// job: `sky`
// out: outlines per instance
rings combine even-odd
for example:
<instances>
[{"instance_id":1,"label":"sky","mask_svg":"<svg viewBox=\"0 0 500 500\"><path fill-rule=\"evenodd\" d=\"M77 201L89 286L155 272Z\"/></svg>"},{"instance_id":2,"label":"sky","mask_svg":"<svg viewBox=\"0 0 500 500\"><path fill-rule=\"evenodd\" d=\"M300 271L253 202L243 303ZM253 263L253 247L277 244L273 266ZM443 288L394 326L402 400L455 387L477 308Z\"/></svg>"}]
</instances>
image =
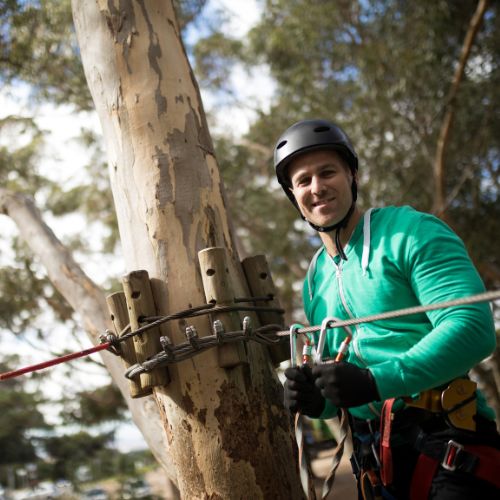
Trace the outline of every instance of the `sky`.
<instances>
[{"instance_id":1,"label":"sky","mask_svg":"<svg viewBox=\"0 0 500 500\"><path fill-rule=\"evenodd\" d=\"M43 104L36 109L36 121L39 127L47 132L46 147L40 165L41 173L67 187L77 185L84 174L84 166L89 160L88 153L77 139L83 127L100 133L100 124L95 112L75 114L71 106L58 106ZM211 133L221 132L236 138L245 133L257 107L266 107L271 99L274 87L265 67L254 68L251 74L237 66L231 77L231 82L241 100L251 103L249 108L232 106L204 89L200 89L205 110L215 118ZM204 12L195 26L188 33L190 44L207 31L204 19L208 20L216 10L222 10L228 19L224 29L234 37L243 37L259 18L260 4L259 0L246 0L242 2L227 0L210 0ZM51 377L44 382L44 391L51 396L58 396L76 389L84 390L107 383L107 376L95 367L79 364L83 369L82 379L76 382L77 388L67 377L63 367L52 368ZM0 340L0 348L3 352L20 354L22 361L22 366L48 360L46 346L33 335L28 344L3 331ZM0 91L0 120L8 115L33 116L33 103L28 103L29 87L17 87ZM96 254L95 259L91 256L80 262L86 273L97 282L102 282L104 276L119 276L123 273L122 262L118 259L103 261L102 255ZM91 243L96 231L90 231L81 217L69 216L60 221L48 218L49 224L60 239L80 234ZM119 450L124 451L146 447L141 435L132 423L119 426L116 439ZM64 325L55 325L48 313L41 318L36 327L51 331L51 339L69 338ZM7 217L0 217L2 234L14 234L16 230L14 224ZM75 351L91 346L83 333L78 341L71 341L68 348ZM0 265L9 259L9 249L5 239L0 238ZM45 409L48 420L56 421L56 407L48 405ZM0 137L0 146L10 139Z\"/></svg>"},{"instance_id":2,"label":"sky","mask_svg":"<svg viewBox=\"0 0 500 500\"><path fill-rule=\"evenodd\" d=\"M206 111L215 115L216 119L212 127L212 133L220 132L229 137L237 137L243 135L248 129L249 124L255 117L257 109L265 109L269 106L275 87L268 70L265 66L256 66L249 72L240 66L236 66L231 76L231 83L237 94L239 101L249 103L247 107L235 106L233 102L225 102L218 96L213 95L204 89L200 89L202 98ZM262 6L258 0L248 0L237 2L229 0L211 0L201 20L205 17L209 17L217 10L223 11L228 20L224 27L224 31L231 37L244 39L248 31L255 25L259 18ZM203 21L200 26L195 26L193 30L189 30L186 36L188 43L194 42L199 36L204 34Z\"/></svg>"}]
</instances>

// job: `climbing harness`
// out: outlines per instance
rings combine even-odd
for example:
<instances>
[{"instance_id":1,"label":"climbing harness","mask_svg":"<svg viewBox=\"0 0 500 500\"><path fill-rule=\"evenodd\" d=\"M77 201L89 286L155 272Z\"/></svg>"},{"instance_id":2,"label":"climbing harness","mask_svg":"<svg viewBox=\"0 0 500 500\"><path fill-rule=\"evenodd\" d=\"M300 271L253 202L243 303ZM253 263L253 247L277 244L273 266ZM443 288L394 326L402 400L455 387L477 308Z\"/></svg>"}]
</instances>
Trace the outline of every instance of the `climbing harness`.
<instances>
[{"instance_id":1,"label":"climbing harness","mask_svg":"<svg viewBox=\"0 0 500 500\"><path fill-rule=\"evenodd\" d=\"M359 479L360 489L364 499L388 499L393 498L387 489L393 482L393 467L391 442L393 414L392 408L395 398L385 402L380 420L380 431L375 432L370 428L367 445L373 458L372 466L366 467L362 464L356 463L356 456L353 454L353 470ZM476 412L475 383L467 379L456 379L440 390L435 389L421 393L418 399L404 398L407 405L430 411L443 416L447 424L459 429L475 431L475 422L473 418ZM317 350L314 359L316 363L322 362L322 354L325 342L327 328L341 328L348 329L351 325L422 312L439 308L450 307L475 302L479 296L474 296L426 306L421 306L360 318L342 321L335 318L325 318L320 326ZM434 459L435 464L423 453L419 459L417 468L413 477L422 490L426 484L429 490L435 471L440 463L445 468L449 465L453 467L456 450L460 452L463 448L451 446L446 449L445 458ZM333 485L335 473L342 456L335 449L332 469L324 484L321 498L326 498ZM293 345L299 334L307 335L318 330L317 326L301 328L294 324L293 334L290 330L291 355L297 352ZM348 349L353 333L349 331L341 344L334 362L341 361ZM348 426L347 411L343 409L341 416L341 427L346 426L340 445L342 449ZM483 466L474 473L484 480L492 467ZM482 447L484 453L495 454L496 464L500 463L500 452L491 448ZM480 295L489 300L496 300L499 292L489 292ZM300 460L301 477L307 473L308 467ZM416 479L423 469L428 482ZM412 500L417 500L428 496L412 496ZM356 436L359 440L366 439L367 435ZM302 482L305 494L309 491ZM301 420L296 417L296 431L297 424ZM498 478L493 478L493 483L498 482ZM477 456L478 447L474 447ZM431 471L430 462L434 467ZM304 444L297 441L299 446ZM278 337L283 332L278 332ZM304 456L299 451L299 456Z\"/></svg>"},{"instance_id":2,"label":"climbing harness","mask_svg":"<svg viewBox=\"0 0 500 500\"><path fill-rule=\"evenodd\" d=\"M393 411L394 398L385 402L380 419L366 421L351 417L354 451L351 460L352 469L358 481L361 498L368 500L389 499L393 498L393 489L407 487L410 500L420 500L428 497L434 477L441 469L474 476L498 488L500 487L500 476L498 472L500 464L500 453L492 439L496 439L490 431L494 430L494 423L478 416L481 425L478 433L452 427L447 420L437 413L432 413L423 408L411 407ZM402 459L406 464L402 467Z\"/></svg>"},{"instance_id":3,"label":"climbing harness","mask_svg":"<svg viewBox=\"0 0 500 500\"><path fill-rule=\"evenodd\" d=\"M434 477L441 468L449 472L465 473L489 483L495 487L500 489L500 476L498 472L500 464L500 451L491 439L485 424L485 417L478 417L483 427L478 434L467 429L454 426L444 415L419 407L408 407L397 412L392 411L394 399L385 401L380 419L380 466L375 471L379 470L382 488L386 492L396 479L393 472L393 447L402 446L412 450L415 460L409 483L410 500L417 500L428 498ZM393 432L392 427L396 420L400 427ZM453 387L455 382L461 383L463 379L457 379L448 385ZM487 422L494 431L494 422ZM446 388L441 393L446 393Z\"/></svg>"},{"instance_id":4,"label":"climbing harness","mask_svg":"<svg viewBox=\"0 0 500 500\"><path fill-rule=\"evenodd\" d=\"M482 480L490 483L500 490L500 476L499 472L500 456L500 450L496 449L491 446L475 445L463 445L451 438L433 452L429 448L425 448L419 456L413 476L410 489L410 500L418 500L424 498L428 498L433 480L440 467L451 472L462 472L471 474Z\"/></svg>"}]
</instances>

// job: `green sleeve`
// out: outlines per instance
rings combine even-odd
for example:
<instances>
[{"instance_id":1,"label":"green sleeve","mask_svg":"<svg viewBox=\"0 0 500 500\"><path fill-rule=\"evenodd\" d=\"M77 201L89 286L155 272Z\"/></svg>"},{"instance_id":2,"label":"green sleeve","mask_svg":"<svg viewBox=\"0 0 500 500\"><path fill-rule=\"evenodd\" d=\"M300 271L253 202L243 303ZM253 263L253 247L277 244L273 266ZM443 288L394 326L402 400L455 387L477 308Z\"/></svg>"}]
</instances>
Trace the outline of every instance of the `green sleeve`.
<instances>
[{"instance_id":1,"label":"green sleeve","mask_svg":"<svg viewBox=\"0 0 500 500\"><path fill-rule=\"evenodd\" d=\"M369 367L375 378L382 400L393 397L409 395L437 386L466 373L476 364L487 356L494 350L496 341L492 314L488 302L478 304L441 309L427 313L432 329L407 351L400 356ZM484 286L466 251L462 242L441 220L429 215L423 215L415 225L404 255L406 276L419 302L423 305L450 300L483 292Z\"/></svg>"}]
</instances>

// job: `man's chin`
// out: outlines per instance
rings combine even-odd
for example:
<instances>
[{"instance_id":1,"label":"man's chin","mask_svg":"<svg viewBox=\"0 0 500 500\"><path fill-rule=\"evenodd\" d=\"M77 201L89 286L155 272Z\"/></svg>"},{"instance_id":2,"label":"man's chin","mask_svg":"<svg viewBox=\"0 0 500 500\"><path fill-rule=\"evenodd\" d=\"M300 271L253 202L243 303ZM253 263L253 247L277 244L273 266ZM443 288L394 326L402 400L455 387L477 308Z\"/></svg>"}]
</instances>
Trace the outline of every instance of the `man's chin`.
<instances>
[{"instance_id":1,"label":"man's chin","mask_svg":"<svg viewBox=\"0 0 500 500\"><path fill-rule=\"evenodd\" d=\"M335 219L325 218L313 218L309 221L313 224L319 227L329 227L334 225L338 223L339 222Z\"/></svg>"}]
</instances>

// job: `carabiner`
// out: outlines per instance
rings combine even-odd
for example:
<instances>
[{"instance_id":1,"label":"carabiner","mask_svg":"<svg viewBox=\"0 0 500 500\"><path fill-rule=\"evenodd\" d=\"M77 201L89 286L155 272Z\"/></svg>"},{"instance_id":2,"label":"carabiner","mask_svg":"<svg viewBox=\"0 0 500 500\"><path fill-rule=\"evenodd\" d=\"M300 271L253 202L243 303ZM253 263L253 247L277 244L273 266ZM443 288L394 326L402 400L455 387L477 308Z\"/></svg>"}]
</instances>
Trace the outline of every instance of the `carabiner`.
<instances>
[{"instance_id":1,"label":"carabiner","mask_svg":"<svg viewBox=\"0 0 500 500\"><path fill-rule=\"evenodd\" d=\"M322 360L327 329L330 328L329 325L331 321L337 321L337 319L333 317L327 317L322 321L321 325L319 338L316 350L315 358L314 359L316 364L320 364Z\"/></svg>"},{"instance_id":2,"label":"carabiner","mask_svg":"<svg viewBox=\"0 0 500 500\"><path fill-rule=\"evenodd\" d=\"M329 329L335 328L335 322L342 321L338 318L334 317L327 317L322 321L320 330L320 334L316 351L315 359L315 363L320 364L322 361L325 341L326 339L326 331ZM334 362L338 362L342 360L347 352L349 344L352 338L352 329L348 326L343 326L342 328L346 334L345 338L341 344L338 352Z\"/></svg>"}]
</instances>

